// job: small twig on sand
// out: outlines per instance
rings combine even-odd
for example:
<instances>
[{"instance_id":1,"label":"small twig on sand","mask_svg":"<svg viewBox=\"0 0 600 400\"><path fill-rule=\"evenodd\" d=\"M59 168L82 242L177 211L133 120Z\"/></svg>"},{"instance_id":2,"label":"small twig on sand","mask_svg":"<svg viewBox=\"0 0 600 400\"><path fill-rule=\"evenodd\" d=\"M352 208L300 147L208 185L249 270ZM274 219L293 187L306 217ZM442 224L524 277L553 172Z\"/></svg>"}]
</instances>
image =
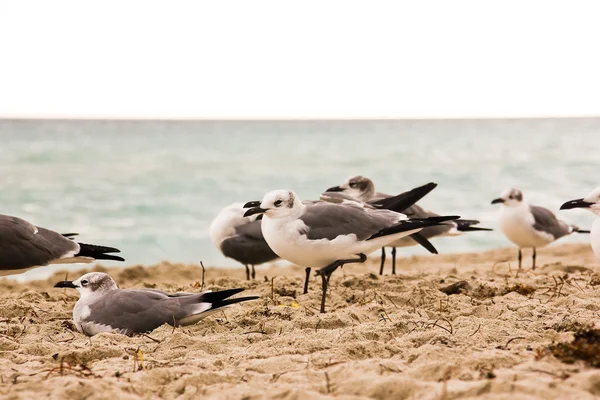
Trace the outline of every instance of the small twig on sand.
<instances>
[{"instance_id":1,"label":"small twig on sand","mask_svg":"<svg viewBox=\"0 0 600 400\"><path fill-rule=\"evenodd\" d=\"M512 339L508 340L506 344L503 348L505 350L509 349L508 348L508 346L512 341L516 340L527 339L524 337L516 337L514 338L510 338Z\"/></svg>"},{"instance_id":2,"label":"small twig on sand","mask_svg":"<svg viewBox=\"0 0 600 400\"><path fill-rule=\"evenodd\" d=\"M331 393L330 382L329 376L327 372L325 372L326 384L327 389L327 393L329 394Z\"/></svg>"},{"instance_id":3,"label":"small twig on sand","mask_svg":"<svg viewBox=\"0 0 600 400\"><path fill-rule=\"evenodd\" d=\"M479 332L481 325L482 324L479 324L476 330L471 334L468 336L473 336L478 332Z\"/></svg>"},{"instance_id":4,"label":"small twig on sand","mask_svg":"<svg viewBox=\"0 0 600 400\"><path fill-rule=\"evenodd\" d=\"M200 261L200 265L202 269L202 274L201 287L201 291L203 291L205 286L205 268L202 261Z\"/></svg>"},{"instance_id":5,"label":"small twig on sand","mask_svg":"<svg viewBox=\"0 0 600 400\"><path fill-rule=\"evenodd\" d=\"M398 306L392 301L390 297L384 294L385 295L381 295L384 297L388 300L393 304L395 308L398 308Z\"/></svg>"},{"instance_id":6,"label":"small twig on sand","mask_svg":"<svg viewBox=\"0 0 600 400\"><path fill-rule=\"evenodd\" d=\"M153 338L150 336L146 334L141 333L143 334L140 335L143 336L149 339L150 339L156 343L161 343L161 341L157 339Z\"/></svg>"},{"instance_id":7,"label":"small twig on sand","mask_svg":"<svg viewBox=\"0 0 600 400\"><path fill-rule=\"evenodd\" d=\"M385 315L390 322L392 322L392 319L391 318L385 309L383 311Z\"/></svg>"},{"instance_id":8,"label":"small twig on sand","mask_svg":"<svg viewBox=\"0 0 600 400\"><path fill-rule=\"evenodd\" d=\"M274 297L274 281L275 277L274 275L271 279L271 298L273 302L275 302Z\"/></svg>"},{"instance_id":9,"label":"small twig on sand","mask_svg":"<svg viewBox=\"0 0 600 400\"><path fill-rule=\"evenodd\" d=\"M68 279L68 270L65 274L65 278L64 281L67 281ZM65 287L63 290L63 294L65 294L66 296L67 292L67 288Z\"/></svg>"}]
</instances>

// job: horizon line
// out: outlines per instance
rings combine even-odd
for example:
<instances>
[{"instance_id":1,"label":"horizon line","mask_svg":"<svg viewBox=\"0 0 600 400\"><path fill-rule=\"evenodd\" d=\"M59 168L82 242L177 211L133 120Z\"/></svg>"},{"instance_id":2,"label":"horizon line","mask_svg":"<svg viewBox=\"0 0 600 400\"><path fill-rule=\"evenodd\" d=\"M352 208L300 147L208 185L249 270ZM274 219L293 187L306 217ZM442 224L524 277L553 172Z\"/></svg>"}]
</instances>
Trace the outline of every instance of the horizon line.
<instances>
[{"instance_id":1,"label":"horizon line","mask_svg":"<svg viewBox=\"0 0 600 400\"><path fill-rule=\"evenodd\" d=\"M507 120L534 119L589 119L600 118L600 113L598 114L580 114L558 115L530 115L520 116L516 115L496 116L416 116L410 117L406 116L402 117L368 116L353 117L331 116L327 117L319 116L310 117L306 116L296 117L291 116L281 117L272 117L264 116L252 117L248 116L230 117L175 117L123 116L61 116L46 115L28 116L20 115L10 116L0 115L0 121L13 120L35 120L58 121L157 121L190 122L240 122L244 121L259 122L280 122L325 121L380 121L421 120Z\"/></svg>"}]
</instances>

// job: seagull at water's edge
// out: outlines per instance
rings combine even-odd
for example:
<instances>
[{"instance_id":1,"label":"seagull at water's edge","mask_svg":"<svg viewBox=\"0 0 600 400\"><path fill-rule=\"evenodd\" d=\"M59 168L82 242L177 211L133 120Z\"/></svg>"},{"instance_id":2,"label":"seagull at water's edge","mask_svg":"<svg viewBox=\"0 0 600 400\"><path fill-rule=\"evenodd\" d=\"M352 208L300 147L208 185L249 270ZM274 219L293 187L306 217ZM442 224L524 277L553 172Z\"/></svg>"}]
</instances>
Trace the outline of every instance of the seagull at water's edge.
<instances>
[{"instance_id":1,"label":"seagull at water's edge","mask_svg":"<svg viewBox=\"0 0 600 400\"><path fill-rule=\"evenodd\" d=\"M305 205L292 190L276 190L266 194L259 206L249 209L244 216L264 214L261 227L265 239L273 251L282 258L295 264L311 268L320 268L319 273L322 278L321 312L325 312L325 301L329 277L336 268L348 263L361 263L365 261L368 254L392 241L419 231L423 228L459 218L458 216L444 216L421 219L408 219L405 215L384 209L374 209L357 202L350 202L338 204L323 202Z\"/></svg>"},{"instance_id":2,"label":"seagull at water's edge","mask_svg":"<svg viewBox=\"0 0 600 400\"><path fill-rule=\"evenodd\" d=\"M569 201L563 204L560 208L562 210L578 208L581 208L589 210L597 216L600 216L600 188L599 186L585 197ZM600 218L596 218L592 226L590 238L591 246L596 257L600 260Z\"/></svg>"},{"instance_id":3,"label":"seagull at water's edge","mask_svg":"<svg viewBox=\"0 0 600 400\"><path fill-rule=\"evenodd\" d=\"M500 198L494 199L490 204L502 204L502 208L499 221L501 229L505 236L519 248L518 253L518 267L520 270L522 263L522 248L533 248L532 259L532 269L534 270L536 266L536 248L543 247L559 239L572 233L589 233L589 231L581 230L576 226L568 224L563 221L557 219L555 215L549 210L543 207L530 205L525 200L521 191L513 188L505 190L502 194Z\"/></svg>"},{"instance_id":4,"label":"seagull at water's edge","mask_svg":"<svg viewBox=\"0 0 600 400\"><path fill-rule=\"evenodd\" d=\"M32 224L20 218L6 215L0 215L0 275L7 275L20 273L32 268L52 264L75 263L89 263L96 260L126 261L121 257L109 253L120 253L120 250L112 247L100 246L76 242L70 239L78 234L73 233L61 234Z\"/></svg>"}]
</instances>

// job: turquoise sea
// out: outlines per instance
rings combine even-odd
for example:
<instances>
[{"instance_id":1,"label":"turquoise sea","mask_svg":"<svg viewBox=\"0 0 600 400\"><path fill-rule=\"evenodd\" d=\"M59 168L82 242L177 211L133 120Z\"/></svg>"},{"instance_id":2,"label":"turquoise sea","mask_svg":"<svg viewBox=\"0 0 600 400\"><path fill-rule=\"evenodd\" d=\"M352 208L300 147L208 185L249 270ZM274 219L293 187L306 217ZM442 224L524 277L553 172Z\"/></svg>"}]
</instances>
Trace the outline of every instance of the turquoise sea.
<instances>
[{"instance_id":1,"label":"turquoise sea","mask_svg":"<svg viewBox=\"0 0 600 400\"><path fill-rule=\"evenodd\" d=\"M326 188L342 183L348 176L361 174L372 178L380 191L398 193L430 181L437 182L440 186L419 204L438 212L458 214L465 218L480 219L483 225L495 228L497 208L489 203L504 189L510 186L521 188L529 202L556 210L561 218L587 228L592 224L592 215L580 210L558 212L561 202L585 195L600 183L600 119L587 119L324 121L97 121L0 120L0 213L22 217L35 224L63 232L78 232L80 241L119 247L127 261L124 265L154 264L163 260L198 263L202 259L206 265L233 266L237 263L220 255L209 240L208 228L212 219L221 208L231 203L260 199L269 189L292 188L302 199L316 199ZM469 234L459 238L436 239L433 243L441 253L483 250L510 244L499 232ZM60 266L32 270L20 279L43 277ZM422 248L401 249L401 254L425 254ZM587 236L573 236L560 241L587 241Z\"/></svg>"}]
</instances>

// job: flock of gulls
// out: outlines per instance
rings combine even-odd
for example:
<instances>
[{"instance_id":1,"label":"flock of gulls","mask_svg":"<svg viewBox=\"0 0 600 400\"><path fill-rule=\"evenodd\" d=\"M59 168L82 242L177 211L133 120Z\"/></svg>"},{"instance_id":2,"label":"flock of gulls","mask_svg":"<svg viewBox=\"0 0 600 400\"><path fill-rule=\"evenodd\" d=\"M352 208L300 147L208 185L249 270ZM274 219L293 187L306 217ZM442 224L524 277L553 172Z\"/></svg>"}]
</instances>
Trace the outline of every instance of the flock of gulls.
<instances>
[{"instance_id":1,"label":"flock of gulls","mask_svg":"<svg viewBox=\"0 0 600 400\"><path fill-rule=\"evenodd\" d=\"M276 190L265 194L262 200L233 204L224 208L210 225L210 236L215 247L224 255L245 265L247 280L256 278L255 266L280 258L305 268L304 294L308 292L311 272L314 268L322 283L321 312L325 312L326 296L330 277L336 269L350 263L365 263L368 255L381 248L381 261L379 273L383 274L387 246L392 248L392 274L395 274L396 248L419 245L436 254L436 250L429 240L439 236L458 236L468 232L492 230L478 226L479 221L461 218L455 215L438 215L415 204L438 185L429 183L395 196L377 192L372 181L364 176L355 176L321 194L319 200L301 200L292 190ZM128 335L147 333L166 323L175 326L190 325L217 311L237 303L257 299L257 296L232 297L245 289L236 288L213 292L190 293L186 292L169 293L152 289L120 289L109 275L99 272L90 272L73 281L58 282L55 287L76 289L80 295L72 313L75 325L80 332L89 336L110 331ZM19 273L29 269L50 264L87 263L97 260L124 261L116 248L76 242L74 233L61 234L32 224L14 216L0 215L0 270L3 275ZM596 219L590 232L557 219L553 212L545 208L528 204L520 190L508 189L492 202L501 204L500 227L505 236L518 247L519 269L522 264L522 248L532 248L532 270L536 267L536 250L572 233L591 233L591 243L595 255L600 258L600 219ZM600 216L600 186L586 197L565 202L560 209L585 208Z\"/></svg>"}]
</instances>

